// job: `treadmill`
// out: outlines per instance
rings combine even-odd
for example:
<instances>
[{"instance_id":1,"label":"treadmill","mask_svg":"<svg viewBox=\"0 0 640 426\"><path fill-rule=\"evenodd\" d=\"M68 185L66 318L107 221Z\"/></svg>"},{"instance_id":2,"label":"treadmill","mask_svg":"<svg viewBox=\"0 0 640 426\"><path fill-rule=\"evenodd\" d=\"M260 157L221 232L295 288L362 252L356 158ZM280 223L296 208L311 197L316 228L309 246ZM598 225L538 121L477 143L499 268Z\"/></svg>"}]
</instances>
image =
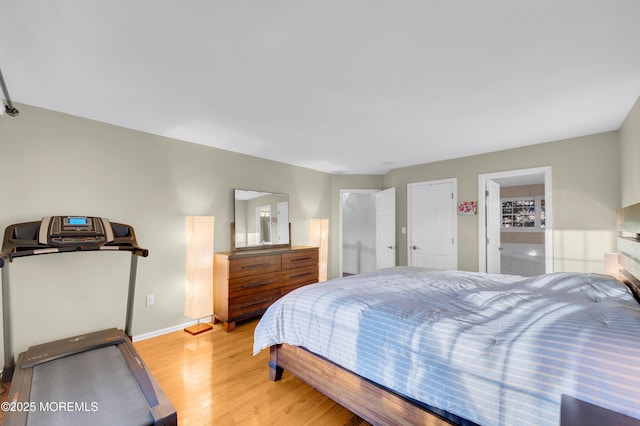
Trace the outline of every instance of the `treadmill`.
<instances>
[{"instance_id":1,"label":"treadmill","mask_svg":"<svg viewBox=\"0 0 640 426\"><path fill-rule=\"evenodd\" d=\"M5 230L0 259L2 274L2 309L4 340L4 365L1 379L2 383L11 382L11 393L4 408L4 425L70 425L81 424L104 425L177 425L177 414L174 408L131 343L133 306L138 257L147 257L149 251L138 246L133 226L111 222L106 218L83 216L50 216L38 221L10 225ZM130 252L131 260L125 327L125 331L115 328L94 332L33 346L20 354L15 363L11 335L11 308L10 304L11 284L11 262L20 257L59 253L102 250Z\"/></svg>"}]
</instances>

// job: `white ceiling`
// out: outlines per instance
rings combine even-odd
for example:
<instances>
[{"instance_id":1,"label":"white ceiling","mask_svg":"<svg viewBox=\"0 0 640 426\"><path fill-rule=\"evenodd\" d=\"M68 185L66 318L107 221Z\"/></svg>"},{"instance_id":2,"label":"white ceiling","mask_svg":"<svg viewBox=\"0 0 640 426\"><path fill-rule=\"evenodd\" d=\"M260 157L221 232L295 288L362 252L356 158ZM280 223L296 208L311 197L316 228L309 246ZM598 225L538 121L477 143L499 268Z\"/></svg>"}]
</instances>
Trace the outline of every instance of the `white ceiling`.
<instances>
[{"instance_id":1,"label":"white ceiling","mask_svg":"<svg viewBox=\"0 0 640 426\"><path fill-rule=\"evenodd\" d=\"M0 65L13 101L331 173L384 173L390 169L618 129L640 93L640 1L636 0L236 0L3 0L0 4ZM17 118L2 116L0 120L29 120L23 113Z\"/></svg>"}]
</instances>

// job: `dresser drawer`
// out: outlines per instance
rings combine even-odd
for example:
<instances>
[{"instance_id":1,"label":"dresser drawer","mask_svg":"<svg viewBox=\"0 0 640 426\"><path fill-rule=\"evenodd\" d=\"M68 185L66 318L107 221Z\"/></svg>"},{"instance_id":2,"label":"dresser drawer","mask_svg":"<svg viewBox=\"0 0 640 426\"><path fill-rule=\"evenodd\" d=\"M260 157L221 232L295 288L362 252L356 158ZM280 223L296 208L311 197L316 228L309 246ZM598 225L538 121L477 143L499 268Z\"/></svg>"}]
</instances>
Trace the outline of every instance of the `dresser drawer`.
<instances>
[{"instance_id":1,"label":"dresser drawer","mask_svg":"<svg viewBox=\"0 0 640 426\"><path fill-rule=\"evenodd\" d=\"M318 250L310 250L296 253L288 253L282 254L282 269L285 270L290 269L294 269L306 266L318 265Z\"/></svg>"},{"instance_id":2,"label":"dresser drawer","mask_svg":"<svg viewBox=\"0 0 640 426\"><path fill-rule=\"evenodd\" d=\"M269 290L281 287L282 286L281 279L281 272L271 272L269 273L229 279L229 298L234 298L255 293Z\"/></svg>"},{"instance_id":3,"label":"dresser drawer","mask_svg":"<svg viewBox=\"0 0 640 426\"><path fill-rule=\"evenodd\" d=\"M280 288L280 297L282 297L295 290L301 287L303 287L307 285L316 283L318 281L316 281L312 283L303 283L305 282L295 284Z\"/></svg>"},{"instance_id":4,"label":"dresser drawer","mask_svg":"<svg viewBox=\"0 0 640 426\"><path fill-rule=\"evenodd\" d=\"M281 255L270 255L268 256L259 256L233 259L233 260L229 262L229 279L273 272L281 271Z\"/></svg>"},{"instance_id":5,"label":"dresser drawer","mask_svg":"<svg viewBox=\"0 0 640 426\"><path fill-rule=\"evenodd\" d=\"M281 275L283 285L294 285L308 283L313 283L318 281L318 265L307 266L300 268L283 271Z\"/></svg>"},{"instance_id":6,"label":"dresser drawer","mask_svg":"<svg viewBox=\"0 0 640 426\"><path fill-rule=\"evenodd\" d=\"M230 299L229 300L229 320L234 321L246 317L258 315L268 308L272 304L282 295L279 289L275 289L268 291Z\"/></svg>"}]
</instances>

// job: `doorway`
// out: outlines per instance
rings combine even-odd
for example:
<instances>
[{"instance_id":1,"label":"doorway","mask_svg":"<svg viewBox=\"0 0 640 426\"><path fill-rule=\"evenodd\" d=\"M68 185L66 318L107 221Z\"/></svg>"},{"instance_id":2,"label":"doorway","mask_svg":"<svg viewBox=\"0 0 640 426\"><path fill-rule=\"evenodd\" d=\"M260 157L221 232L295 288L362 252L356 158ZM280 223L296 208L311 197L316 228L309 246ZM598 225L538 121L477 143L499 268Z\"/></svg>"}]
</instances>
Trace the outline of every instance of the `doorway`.
<instances>
[{"instance_id":1,"label":"doorway","mask_svg":"<svg viewBox=\"0 0 640 426\"><path fill-rule=\"evenodd\" d=\"M552 199L551 166L500 172L479 175L478 181L479 257L479 272L506 273L520 275L534 275L553 272Z\"/></svg>"},{"instance_id":2,"label":"doorway","mask_svg":"<svg viewBox=\"0 0 640 426\"><path fill-rule=\"evenodd\" d=\"M395 204L395 187L384 190L354 190L344 189L340 190L340 276L357 274L396 265Z\"/></svg>"}]
</instances>

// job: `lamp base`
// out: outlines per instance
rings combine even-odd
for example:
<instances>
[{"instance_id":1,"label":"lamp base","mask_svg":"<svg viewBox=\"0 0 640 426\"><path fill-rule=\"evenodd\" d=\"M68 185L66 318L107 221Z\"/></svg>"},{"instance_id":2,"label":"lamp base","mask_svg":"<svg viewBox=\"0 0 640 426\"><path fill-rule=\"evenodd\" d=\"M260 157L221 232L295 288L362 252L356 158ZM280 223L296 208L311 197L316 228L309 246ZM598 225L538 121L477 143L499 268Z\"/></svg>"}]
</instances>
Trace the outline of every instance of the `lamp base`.
<instances>
[{"instance_id":1,"label":"lamp base","mask_svg":"<svg viewBox=\"0 0 640 426\"><path fill-rule=\"evenodd\" d=\"M209 323L199 323L185 328L184 327L184 331L191 334L192 335L196 335L207 331L212 329L213 328L211 324Z\"/></svg>"}]
</instances>

